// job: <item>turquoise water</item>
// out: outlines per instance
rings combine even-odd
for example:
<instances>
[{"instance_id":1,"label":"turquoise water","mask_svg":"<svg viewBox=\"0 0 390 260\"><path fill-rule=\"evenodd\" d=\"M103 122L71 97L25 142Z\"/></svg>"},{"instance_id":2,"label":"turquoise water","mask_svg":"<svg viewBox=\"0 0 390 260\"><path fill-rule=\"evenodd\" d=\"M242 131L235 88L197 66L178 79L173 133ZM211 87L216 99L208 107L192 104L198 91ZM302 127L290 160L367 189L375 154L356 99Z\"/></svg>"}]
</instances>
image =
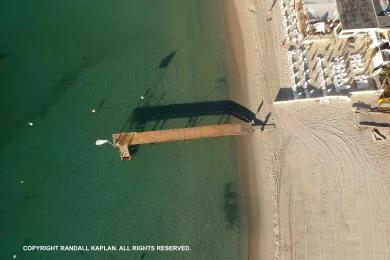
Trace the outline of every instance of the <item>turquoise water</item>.
<instances>
[{"instance_id":1,"label":"turquoise water","mask_svg":"<svg viewBox=\"0 0 390 260\"><path fill-rule=\"evenodd\" d=\"M246 234L241 231L238 210L237 172L235 166L232 139L224 138L141 146L132 161L120 161L118 152L109 146L95 147L95 139L109 139L112 133L129 127L128 120L132 111L141 101L140 96L152 90L153 94L149 105L156 105L228 99L228 89L219 1L199 0L127 0L107 1L99 0L35 1L5 0L0 2L0 206L0 259L11 259L14 254L20 259L237 259L244 253ZM190 245L189 252L111 252L23 252L22 245L178 245ZM159 68L160 61L175 49L176 54L166 68ZM164 128L184 126L188 119L166 121ZM199 118L197 125L215 123L219 118ZM145 129L152 129L156 122L148 122Z\"/></svg>"}]
</instances>

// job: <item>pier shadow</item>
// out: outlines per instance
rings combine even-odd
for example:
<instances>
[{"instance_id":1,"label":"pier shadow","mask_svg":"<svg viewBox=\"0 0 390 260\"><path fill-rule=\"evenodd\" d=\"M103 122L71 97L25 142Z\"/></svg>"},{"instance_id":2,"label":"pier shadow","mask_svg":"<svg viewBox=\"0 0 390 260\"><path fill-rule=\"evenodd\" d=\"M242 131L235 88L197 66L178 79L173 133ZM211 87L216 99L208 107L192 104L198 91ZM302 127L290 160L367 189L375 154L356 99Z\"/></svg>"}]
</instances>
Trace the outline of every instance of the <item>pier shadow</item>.
<instances>
[{"instance_id":1,"label":"pier shadow","mask_svg":"<svg viewBox=\"0 0 390 260\"><path fill-rule=\"evenodd\" d=\"M178 50L174 50L162 59L159 65L159 69L164 69L168 67L171 63L176 55L177 51Z\"/></svg>"},{"instance_id":2,"label":"pier shadow","mask_svg":"<svg viewBox=\"0 0 390 260\"><path fill-rule=\"evenodd\" d=\"M264 100L262 100L257 109L256 114L259 113L262 108L264 104Z\"/></svg>"},{"instance_id":3,"label":"pier shadow","mask_svg":"<svg viewBox=\"0 0 390 260\"><path fill-rule=\"evenodd\" d=\"M165 91L162 95L158 95L156 92L161 83L165 76L168 68L174 59L174 58L177 54L177 50L175 49L174 51L170 52L167 56L163 57L159 64L158 69L162 71L161 72L160 74L153 85L146 90L142 97L137 106L149 106L153 103L160 103L163 98L165 94Z\"/></svg>"},{"instance_id":4,"label":"pier shadow","mask_svg":"<svg viewBox=\"0 0 390 260\"><path fill-rule=\"evenodd\" d=\"M94 62L91 58L87 57L82 57L78 64L62 75L52 88L48 98L47 102L40 112L38 117L42 118L45 117L48 111L52 105L56 104L69 89L77 84L85 70L94 64Z\"/></svg>"},{"instance_id":5,"label":"pier shadow","mask_svg":"<svg viewBox=\"0 0 390 260\"><path fill-rule=\"evenodd\" d=\"M261 126L261 131L264 131L265 130L265 126L269 124L269 125L276 125L274 124L270 124L268 122L272 114L272 112L271 112L267 113L267 114L262 125Z\"/></svg>"},{"instance_id":6,"label":"pier shadow","mask_svg":"<svg viewBox=\"0 0 390 260\"><path fill-rule=\"evenodd\" d=\"M83 74L87 69L96 64L97 61L88 57L81 57L79 61L71 68L67 71L65 71L60 76L57 81L55 81L48 91L47 96L41 103L40 101L41 106L35 109L33 109L27 112L21 117L16 119L11 114L7 113L7 110L1 97L0 98L0 106L2 122L0 124L3 133L0 134L0 150L2 150L7 144L21 133L26 126L26 121L34 121L39 118L44 118L52 106L56 104L72 87L77 85ZM0 60L8 58L12 54L0 53ZM1 70L0 72L0 78L1 76ZM3 138L4 135L7 138Z\"/></svg>"},{"instance_id":7,"label":"pier shadow","mask_svg":"<svg viewBox=\"0 0 390 260\"><path fill-rule=\"evenodd\" d=\"M136 124L135 123L135 127L134 131L137 132L141 132L145 131L146 125L144 122L140 122ZM132 156L132 157L136 156L136 155L139 151L140 145L132 145L130 146L129 147L129 151Z\"/></svg>"},{"instance_id":8,"label":"pier shadow","mask_svg":"<svg viewBox=\"0 0 390 260\"><path fill-rule=\"evenodd\" d=\"M177 54L177 48L162 58L159 64L158 68L161 72L153 84L148 88L146 90L141 97L137 105L137 108L144 107L148 107L152 104L158 104L162 101L165 96L166 92L159 93L157 91L168 70L167 71L168 67L172 62ZM131 115L123 124L120 130L121 132L131 130L132 126L135 122L133 120Z\"/></svg>"},{"instance_id":9,"label":"pier shadow","mask_svg":"<svg viewBox=\"0 0 390 260\"><path fill-rule=\"evenodd\" d=\"M157 106L141 107L137 107L132 113L131 118L133 123L144 123L148 121L154 121L179 118L197 118L201 116L218 115L228 115L233 116L245 122L255 125L262 125L265 123L256 117L256 114L251 111L247 108L231 100L224 100L222 101L215 101L199 102L179 104L173 104Z\"/></svg>"},{"instance_id":10,"label":"pier shadow","mask_svg":"<svg viewBox=\"0 0 390 260\"><path fill-rule=\"evenodd\" d=\"M103 99L99 102L98 107L98 108L102 108L103 107L105 103L105 99Z\"/></svg>"}]
</instances>

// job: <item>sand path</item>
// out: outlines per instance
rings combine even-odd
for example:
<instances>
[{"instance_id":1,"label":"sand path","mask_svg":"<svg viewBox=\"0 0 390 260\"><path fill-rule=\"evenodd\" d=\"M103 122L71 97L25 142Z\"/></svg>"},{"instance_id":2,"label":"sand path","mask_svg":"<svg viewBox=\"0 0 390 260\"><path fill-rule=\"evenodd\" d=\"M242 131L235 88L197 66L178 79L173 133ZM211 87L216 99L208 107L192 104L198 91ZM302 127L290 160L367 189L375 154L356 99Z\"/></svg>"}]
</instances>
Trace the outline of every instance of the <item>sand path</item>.
<instances>
[{"instance_id":1,"label":"sand path","mask_svg":"<svg viewBox=\"0 0 390 260\"><path fill-rule=\"evenodd\" d=\"M372 139L370 131L363 131L354 126L354 118L350 108L351 104L344 101L332 101L329 105L321 105L317 102L313 102L278 107L278 114L284 135L282 152L280 156L279 189L279 214L281 241L280 251L281 259L388 259L389 255L390 221L389 215L390 183L390 176L386 176L385 166L390 167L389 163L383 161L386 156L379 151L386 147L390 150L389 142L378 143Z\"/></svg>"}]
</instances>

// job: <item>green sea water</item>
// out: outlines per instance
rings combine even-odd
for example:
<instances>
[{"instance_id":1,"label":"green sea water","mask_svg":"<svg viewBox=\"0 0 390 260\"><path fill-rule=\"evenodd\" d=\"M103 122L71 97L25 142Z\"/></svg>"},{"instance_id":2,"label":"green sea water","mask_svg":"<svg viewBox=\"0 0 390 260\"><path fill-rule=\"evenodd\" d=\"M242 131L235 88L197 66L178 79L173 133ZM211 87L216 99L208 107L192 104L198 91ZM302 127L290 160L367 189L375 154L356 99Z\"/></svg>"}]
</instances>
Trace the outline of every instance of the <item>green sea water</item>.
<instances>
[{"instance_id":1,"label":"green sea water","mask_svg":"<svg viewBox=\"0 0 390 260\"><path fill-rule=\"evenodd\" d=\"M42 0L2 0L0 6L0 259L43 259L235 259L241 259L246 249L246 236L239 215L239 202L238 180L232 139L224 138L140 146L133 160L125 162L119 159L119 153L109 146L95 146L96 139L110 139L112 133L127 129L132 110L142 103L141 96L152 92L149 106L229 99L220 0L68 0L64 1ZM30 252L22 250L24 245L188 245L191 250L187 252L99 252L95 251L63 252ZM184 127L188 119L166 120L163 128ZM165 68L159 68L161 60L176 49L176 54ZM218 122L219 117L198 118L197 125ZM145 129L153 129L156 122L147 122Z\"/></svg>"}]
</instances>

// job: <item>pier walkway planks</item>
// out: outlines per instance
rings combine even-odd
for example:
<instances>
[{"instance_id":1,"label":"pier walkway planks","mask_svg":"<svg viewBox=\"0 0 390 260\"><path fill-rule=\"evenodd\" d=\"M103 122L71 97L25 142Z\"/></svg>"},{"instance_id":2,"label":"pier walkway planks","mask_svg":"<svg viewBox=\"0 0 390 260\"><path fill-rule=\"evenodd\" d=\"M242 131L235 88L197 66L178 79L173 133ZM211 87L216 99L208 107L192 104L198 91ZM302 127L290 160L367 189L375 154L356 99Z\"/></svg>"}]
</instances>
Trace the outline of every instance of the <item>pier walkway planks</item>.
<instances>
[{"instance_id":1,"label":"pier walkway planks","mask_svg":"<svg viewBox=\"0 0 390 260\"><path fill-rule=\"evenodd\" d=\"M130 155L126 151L128 146L155 143L179 141L204 138L208 138L228 136L236 136L250 134L254 132L253 126L248 123L243 124L231 124L211 125L186 128L182 128L162 130L141 132L130 132L113 134L113 142L121 149L121 158L123 159L129 159ZM126 155L124 158L122 154Z\"/></svg>"}]
</instances>

